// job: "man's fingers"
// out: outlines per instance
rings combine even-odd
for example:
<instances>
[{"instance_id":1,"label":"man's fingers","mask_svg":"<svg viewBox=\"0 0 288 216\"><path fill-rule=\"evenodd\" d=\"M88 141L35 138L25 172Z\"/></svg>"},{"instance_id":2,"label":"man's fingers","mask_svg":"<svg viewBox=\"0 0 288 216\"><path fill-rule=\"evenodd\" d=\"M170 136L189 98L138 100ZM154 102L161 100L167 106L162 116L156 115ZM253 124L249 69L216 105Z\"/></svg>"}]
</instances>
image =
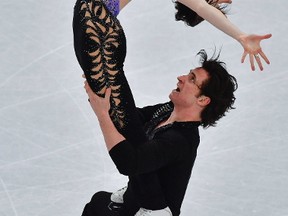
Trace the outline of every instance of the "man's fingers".
<instances>
[{"instance_id":1,"label":"man's fingers","mask_svg":"<svg viewBox=\"0 0 288 216\"><path fill-rule=\"evenodd\" d=\"M105 92L105 98L107 99L108 98L109 99L111 95L111 88L107 88Z\"/></svg>"}]
</instances>

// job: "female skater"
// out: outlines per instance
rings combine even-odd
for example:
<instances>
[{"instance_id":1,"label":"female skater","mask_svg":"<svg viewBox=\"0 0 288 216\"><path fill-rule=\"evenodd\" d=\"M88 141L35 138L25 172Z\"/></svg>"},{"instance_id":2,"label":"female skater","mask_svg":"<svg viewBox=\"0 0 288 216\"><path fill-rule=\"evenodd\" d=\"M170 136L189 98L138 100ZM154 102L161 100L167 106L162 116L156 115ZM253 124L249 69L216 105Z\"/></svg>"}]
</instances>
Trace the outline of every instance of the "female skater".
<instances>
[{"instance_id":1,"label":"female skater","mask_svg":"<svg viewBox=\"0 0 288 216\"><path fill-rule=\"evenodd\" d=\"M123 72L123 65L126 53L126 42L124 32L119 22L116 17L119 12L128 2L128 0L112 1L90 0L78 0L75 6L75 11L73 24L74 32L74 45L77 58L83 70L88 83L94 92L100 96L103 96L107 87L111 88L111 104L110 115L113 122L120 133L128 140L132 143L140 144L146 141L146 137L139 118L130 89ZM164 207L167 206L159 188L158 180L155 175L145 175L145 181L149 183L150 188L144 191L138 186L148 185L142 182L144 178L136 177L130 177L131 188L136 195L141 206L148 208L159 209L163 209L170 214L170 210ZM219 13L214 16L219 17L219 22L223 20L223 24L215 23L213 24L234 38L243 38L240 41L244 48L249 47L244 52L244 61L247 52L254 54L259 53L267 63L268 60L262 51L259 45L264 36L243 35L237 28L230 24L222 13ZM148 190L152 197L158 196L157 203L145 203L145 199L141 200L141 197L147 196ZM205 6L201 7L191 4L191 8L195 7L196 12L199 8L206 10ZM261 62L259 58L258 63L261 69ZM206 14L203 12L203 16L206 20ZM250 55L250 62L254 64ZM212 7L204 1L209 8ZM207 16L208 21L212 16ZM210 13L214 13L213 9Z\"/></svg>"}]
</instances>

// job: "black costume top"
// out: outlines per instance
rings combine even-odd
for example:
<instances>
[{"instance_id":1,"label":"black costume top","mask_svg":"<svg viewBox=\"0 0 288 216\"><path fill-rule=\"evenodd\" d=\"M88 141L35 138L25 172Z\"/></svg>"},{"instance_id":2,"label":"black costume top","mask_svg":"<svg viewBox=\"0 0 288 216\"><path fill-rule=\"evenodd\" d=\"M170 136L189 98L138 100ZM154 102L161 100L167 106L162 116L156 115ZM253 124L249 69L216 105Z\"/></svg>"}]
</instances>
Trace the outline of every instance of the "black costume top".
<instances>
[{"instance_id":1,"label":"black costume top","mask_svg":"<svg viewBox=\"0 0 288 216\"><path fill-rule=\"evenodd\" d=\"M110 150L109 154L116 165L120 173L131 176L155 171L159 179L161 187L165 197L166 201L174 216L179 215L181 206L190 177L197 152L197 149L200 141L198 127L201 123L197 122L175 122L171 124L157 128L156 127L161 122L169 117L173 108L172 103L153 105L138 110L149 139L146 143L138 147L126 140L121 142ZM124 198L124 202L131 209L133 205L137 205L136 203L132 204L126 202L134 203L133 192L130 190L128 185L128 195L125 194Z\"/></svg>"}]
</instances>

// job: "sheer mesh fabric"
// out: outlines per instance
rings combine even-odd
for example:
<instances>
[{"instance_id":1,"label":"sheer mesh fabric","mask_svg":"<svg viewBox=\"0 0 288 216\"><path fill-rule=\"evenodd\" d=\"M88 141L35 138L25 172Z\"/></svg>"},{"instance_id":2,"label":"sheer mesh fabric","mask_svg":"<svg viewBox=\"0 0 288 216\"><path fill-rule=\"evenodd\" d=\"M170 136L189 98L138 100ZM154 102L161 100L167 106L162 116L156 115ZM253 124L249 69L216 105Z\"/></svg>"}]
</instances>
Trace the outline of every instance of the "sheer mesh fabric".
<instances>
[{"instance_id":1,"label":"sheer mesh fabric","mask_svg":"<svg viewBox=\"0 0 288 216\"><path fill-rule=\"evenodd\" d=\"M122 75L123 71L123 64L126 53L126 43L124 34L121 26L118 20L114 18L112 14L107 9L105 4L99 0L94 0L92 1L82 1L79 13L81 17L81 28L82 32L80 38L84 39L77 42L76 47L81 45L81 49L76 49L76 55L83 70L90 86L95 93L100 96L104 95L107 87L110 87L112 91L111 98L112 109L110 114L113 121L115 123L121 128L125 125L124 117L125 113L121 103L121 98L120 91L122 80L115 77ZM74 34L79 34L79 31Z\"/></svg>"}]
</instances>

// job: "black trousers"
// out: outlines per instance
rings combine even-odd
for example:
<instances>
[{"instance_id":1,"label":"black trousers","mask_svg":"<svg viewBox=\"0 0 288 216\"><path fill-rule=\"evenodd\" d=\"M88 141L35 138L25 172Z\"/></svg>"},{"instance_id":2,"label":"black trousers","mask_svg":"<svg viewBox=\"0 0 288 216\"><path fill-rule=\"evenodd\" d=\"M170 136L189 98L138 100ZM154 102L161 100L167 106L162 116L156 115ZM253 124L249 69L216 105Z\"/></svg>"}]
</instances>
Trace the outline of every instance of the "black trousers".
<instances>
[{"instance_id":1,"label":"black trousers","mask_svg":"<svg viewBox=\"0 0 288 216\"><path fill-rule=\"evenodd\" d=\"M126 53L126 38L120 22L110 12L101 0L77 0L74 9L73 27L74 37L74 47L77 59L85 75L87 81L92 90L99 96L103 96L107 87L110 87L112 91L110 102L111 103L110 116L118 131L129 141L135 145L135 147L144 143L147 139L135 105L134 99L123 69ZM150 209L160 209L166 207L165 200L162 194L158 177L155 173L151 173L134 176L129 176L129 189L124 198L126 209L129 208L132 212L137 211L138 203L143 207ZM94 195L94 199L96 199L97 203L92 199L90 203L84 208L85 215L96 215L89 212L97 212L100 207L107 212L108 197L108 193L101 192ZM102 198L103 202L99 202ZM115 211L110 214L115 214Z\"/></svg>"},{"instance_id":2,"label":"black trousers","mask_svg":"<svg viewBox=\"0 0 288 216\"><path fill-rule=\"evenodd\" d=\"M90 202L87 204L86 205L83 211L82 216L92 216L90 215L99 216L119 216L119 213L121 206L118 208L112 205L110 199L111 193L110 193L102 191L101 192L97 192L92 198Z\"/></svg>"},{"instance_id":3,"label":"black trousers","mask_svg":"<svg viewBox=\"0 0 288 216\"><path fill-rule=\"evenodd\" d=\"M92 197L89 203L86 204L83 211L82 216L134 216L137 211L138 211L139 207L137 203L135 203L135 199L133 199L130 195L128 199L128 201L121 205L116 203L111 202L110 197L112 193L101 191L99 192L95 193ZM127 192L129 194L130 190L129 188Z\"/></svg>"}]
</instances>

